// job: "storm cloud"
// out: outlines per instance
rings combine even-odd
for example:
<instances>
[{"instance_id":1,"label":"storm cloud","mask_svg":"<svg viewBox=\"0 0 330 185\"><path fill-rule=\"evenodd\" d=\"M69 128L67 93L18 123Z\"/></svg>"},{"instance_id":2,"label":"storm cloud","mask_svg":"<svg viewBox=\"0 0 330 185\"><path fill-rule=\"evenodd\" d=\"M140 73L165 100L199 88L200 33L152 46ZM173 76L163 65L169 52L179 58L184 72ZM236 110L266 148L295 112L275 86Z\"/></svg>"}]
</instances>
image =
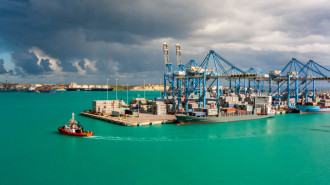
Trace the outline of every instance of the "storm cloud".
<instances>
[{"instance_id":1,"label":"storm cloud","mask_svg":"<svg viewBox=\"0 0 330 185\"><path fill-rule=\"evenodd\" d=\"M0 74L6 74L10 72L6 70L4 66L4 60L2 59L0 59Z\"/></svg>"},{"instance_id":2,"label":"storm cloud","mask_svg":"<svg viewBox=\"0 0 330 185\"><path fill-rule=\"evenodd\" d=\"M15 70L16 74L21 76L34 75L43 75L48 73L49 72L54 71L50 68L50 64L49 59L41 59L39 62L39 58L33 52L29 52L24 50L22 51L17 51L12 54L12 61L15 65Z\"/></svg>"},{"instance_id":3,"label":"storm cloud","mask_svg":"<svg viewBox=\"0 0 330 185\"><path fill-rule=\"evenodd\" d=\"M132 1L112 0L87 0L73 1L55 0L51 1L41 0L3 0L0 9L0 41L4 40L0 50L11 52L11 61L14 65L15 74L26 77L44 75L65 77L74 74L79 75L87 81L89 77L93 76L103 81L105 76L119 76L133 83L141 83L142 79L153 77L152 83L158 82L164 68L163 64L162 43L167 42L170 47L170 58L172 63L176 63L175 58L175 43L181 43L183 57L184 64L193 58L200 63L211 48L230 61L244 70L254 67L266 72L272 69L282 68L293 56L304 63L311 58L323 65L330 65L330 7L327 1L318 0L314 1L283 0L273 1L226 1L208 0L202 1L194 0L185 2L173 0L136 0Z\"/></svg>"}]
</instances>

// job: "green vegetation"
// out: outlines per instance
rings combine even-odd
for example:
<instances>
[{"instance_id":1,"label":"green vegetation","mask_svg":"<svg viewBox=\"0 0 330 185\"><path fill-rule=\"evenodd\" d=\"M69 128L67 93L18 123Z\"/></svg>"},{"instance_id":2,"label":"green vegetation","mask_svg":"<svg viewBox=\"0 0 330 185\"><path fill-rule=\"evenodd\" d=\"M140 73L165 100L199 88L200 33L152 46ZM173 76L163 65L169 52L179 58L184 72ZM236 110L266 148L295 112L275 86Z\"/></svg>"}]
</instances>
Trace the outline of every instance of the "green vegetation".
<instances>
[{"instance_id":1,"label":"green vegetation","mask_svg":"<svg viewBox=\"0 0 330 185\"><path fill-rule=\"evenodd\" d=\"M127 86L125 85L117 85L117 90L127 90ZM113 88L113 90L116 90L116 85L109 85L110 88ZM129 90L133 87L135 87L130 85L128 86L128 90Z\"/></svg>"}]
</instances>

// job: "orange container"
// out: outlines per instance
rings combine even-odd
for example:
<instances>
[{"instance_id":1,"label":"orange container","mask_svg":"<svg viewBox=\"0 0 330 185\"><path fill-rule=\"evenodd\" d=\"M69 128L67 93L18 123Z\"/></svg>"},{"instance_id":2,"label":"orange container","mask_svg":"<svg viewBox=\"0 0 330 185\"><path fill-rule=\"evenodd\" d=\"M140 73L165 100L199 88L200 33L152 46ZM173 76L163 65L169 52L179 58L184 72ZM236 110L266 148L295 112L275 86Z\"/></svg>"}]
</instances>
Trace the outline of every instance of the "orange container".
<instances>
[{"instance_id":1,"label":"orange container","mask_svg":"<svg viewBox=\"0 0 330 185\"><path fill-rule=\"evenodd\" d=\"M235 112L236 110L236 108L227 108L227 112Z\"/></svg>"}]
</instances>

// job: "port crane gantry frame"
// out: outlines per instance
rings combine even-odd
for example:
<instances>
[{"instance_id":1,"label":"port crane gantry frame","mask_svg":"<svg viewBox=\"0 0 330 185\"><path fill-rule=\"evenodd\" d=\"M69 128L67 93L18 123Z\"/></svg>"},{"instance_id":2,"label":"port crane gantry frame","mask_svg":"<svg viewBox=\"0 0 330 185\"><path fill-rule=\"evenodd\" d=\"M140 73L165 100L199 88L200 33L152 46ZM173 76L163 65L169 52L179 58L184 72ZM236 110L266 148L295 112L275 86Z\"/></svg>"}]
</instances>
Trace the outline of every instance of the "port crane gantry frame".
<instances>
[{"instance_id":1,"label":"port crane gantry frame","mask_svg":"<svg viewBox=\"0 0 330 185\"><path fill-rule=\"evenodd\" d=\"M224 91L220 87L220 79L227 80L229 85L228 94L232 95L234 89L234 94L250 94L255 93L260 95L265 92L265 83L268 83L269 87L268 93L276 100L286 99L289 108L294 108L297 104L301 93L305 93L305 100L309 97L315 99L315 80L328 80L330 83L330 77L321 72L323 70L330 73L330 70L311 60L304 64L293 57L280 72L276 74L271 71L269 75L261 72L252 67L248 71L243 71L227 60L212 50L210 50L199 66L194 60L190 60L185 66L182 62L180 45L176 43L176 52L178 67L175 67L170 63L168 53L168 45L164 42L163 47L165 64L164 83L164 91L161 97L173 100L173 110L180 110L180 106L183 102L188 110L188 101L195 101L199 103L199 107L205 107L207 101L216 101L219 105L219 97L224 95ZM308 87L312 82L312 96L308 96ZM277 83L277 88L273 91L272 84ZM211 63L216 69L210 69ZM246 80L248 80L248 89L246 86ZM185 101L181 102L183 97L185 97ZM294 102L289 100L294 97ZM169 88L166 87L168 83ZM252 89L251 82L253 86ZM243 87L243 92L241 91Z\"/></svg>"}]
</instances>

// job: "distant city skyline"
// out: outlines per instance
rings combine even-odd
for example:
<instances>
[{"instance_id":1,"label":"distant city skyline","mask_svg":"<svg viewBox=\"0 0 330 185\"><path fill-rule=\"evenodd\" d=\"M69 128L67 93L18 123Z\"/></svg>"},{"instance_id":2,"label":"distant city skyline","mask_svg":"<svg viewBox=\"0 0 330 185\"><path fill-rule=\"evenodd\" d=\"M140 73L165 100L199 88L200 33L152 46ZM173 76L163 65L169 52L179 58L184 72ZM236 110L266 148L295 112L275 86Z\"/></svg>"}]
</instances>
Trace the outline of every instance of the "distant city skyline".
<instances>
[{"instance_id":1,"label":"distant city skyline","mask_svg":"<svg viewBox=\"0 0 330 185\"><path fill-rule=\"evenodd\" d=\"M154 1L150 0L128 1L111 0L107 1L72 1L56 0L52 1L40 0L3 0L0 7L0 82L6 81L24 83L65 83L76 82L82 84L106 84L106 79L110 77L109 84L115 84L115 77L119 79L117 84L142 84L145 79L146 83L157 84L163 78L164 62L162 47L163 42L167 42L169 46L170 61L176 66L175 44L180 43L182 52L182 59L184 64L193 59L200 64L209 51L213 50L243 70L253 67L266 73L270 70L281 70L293 57L304 63L311 59L322 65L330 68L330 7L328 2L324 0L312 1L285 0L269 1L219 1L213 0L199 1L195 0L184 2L169 0Z\"/></svg>"}]
</instances>

